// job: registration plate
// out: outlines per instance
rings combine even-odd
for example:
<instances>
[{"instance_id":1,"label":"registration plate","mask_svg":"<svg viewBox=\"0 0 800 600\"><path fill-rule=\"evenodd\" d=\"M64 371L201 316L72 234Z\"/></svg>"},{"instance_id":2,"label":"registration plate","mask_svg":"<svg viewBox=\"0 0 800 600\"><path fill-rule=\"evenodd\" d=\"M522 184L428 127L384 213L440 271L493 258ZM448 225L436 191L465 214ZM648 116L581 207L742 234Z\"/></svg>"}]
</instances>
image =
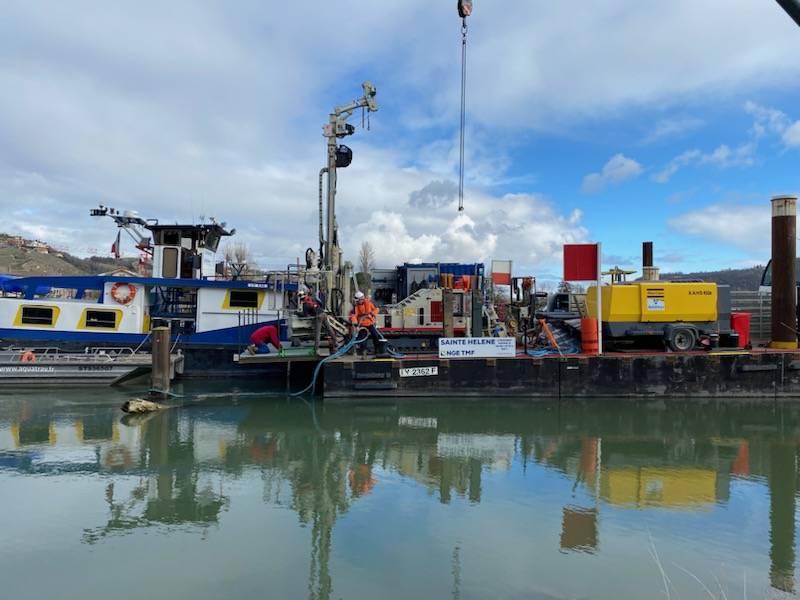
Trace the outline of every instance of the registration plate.
<instances>
[{"instance_id":1,"label":"registration plate","mask_svg":"<svg viewBox=\"0 0 800 600\"><path fill-rule=\"evenodd\" d=\"M434 376L438 375L438 366L429 366L427 367L401 368L400 370L400 377L413 377L430 376Z\"/></svg>"}]
</instances>

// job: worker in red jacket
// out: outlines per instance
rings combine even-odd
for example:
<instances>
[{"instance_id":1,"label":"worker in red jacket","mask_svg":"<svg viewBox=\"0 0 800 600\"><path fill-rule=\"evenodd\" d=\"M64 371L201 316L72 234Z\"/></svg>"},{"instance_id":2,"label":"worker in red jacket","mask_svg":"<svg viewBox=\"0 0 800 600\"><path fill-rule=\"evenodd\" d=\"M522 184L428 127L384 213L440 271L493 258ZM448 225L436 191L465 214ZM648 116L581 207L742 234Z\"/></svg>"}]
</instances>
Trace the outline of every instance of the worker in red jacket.
<instances>
[{"instance_id":1,"label":"worker in red jacket","mask_svg":"<svg viewBox=\"0 0 800 600\"><path fill-rule=\"evenodd\" d=\"M354 296L354 305L350 313L351 336L354 328L357 328L357 339L361 341L356 347L357 354L363 355L365 352L365 340L368 335L371 337L374 349L376 354L382 350L382 338L379 333L375 324L375 318L378 314L378 309L370 300L366 298L363 292L357 291Z\"/></svg>"},{"instance_id":2,"label":"worker in red jacket","mask_svg":"<svg viewBox=\"0 0 800 600\"><path fill-rule=\"evenodd\" d=\"M280 351L282 347L279 337L277 327L273 325L267 325L257 329L251 334L250 339L251 344L247 347L250 354L268 354L271 352L268 344L270 344Z\"/></svg>"}]
</instances>

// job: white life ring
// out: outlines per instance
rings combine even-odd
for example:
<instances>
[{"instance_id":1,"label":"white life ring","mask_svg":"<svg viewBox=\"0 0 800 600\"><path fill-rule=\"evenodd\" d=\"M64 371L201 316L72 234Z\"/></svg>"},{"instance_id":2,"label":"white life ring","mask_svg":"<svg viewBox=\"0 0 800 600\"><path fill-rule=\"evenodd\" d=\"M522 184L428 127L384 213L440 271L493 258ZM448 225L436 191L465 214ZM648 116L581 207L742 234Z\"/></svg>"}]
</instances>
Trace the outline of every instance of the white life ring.
<instances>
[{"instance_id":1,"label":"white life ring","mask_svg":"<svg viewBox=\"0 0 800 600\"><path fill-rule=\"evenodd\" d=\"M118 303L124 305L128 304L133 301L136 295L136 288L133 284L117 282L113 285L111 291L111 297ZM123 288L127 288L127 292L119 292Z\"/></svg>"}]
</instances>

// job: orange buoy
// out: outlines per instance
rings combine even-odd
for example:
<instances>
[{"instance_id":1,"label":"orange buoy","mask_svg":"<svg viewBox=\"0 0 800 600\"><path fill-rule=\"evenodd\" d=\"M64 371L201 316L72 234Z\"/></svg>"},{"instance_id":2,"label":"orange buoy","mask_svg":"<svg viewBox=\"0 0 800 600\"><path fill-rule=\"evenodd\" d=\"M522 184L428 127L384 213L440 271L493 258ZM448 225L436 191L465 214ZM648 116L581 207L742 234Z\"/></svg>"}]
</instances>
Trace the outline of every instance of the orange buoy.
<instances>
[{"instance_id":1,"label":"orange buoy","mask_svg":"<svg viewBox=\"0 0 800 600\"><path fill-rule=\"evenodd\" d=\"M582 352L585 354L598 354L599 352L598 334L597 327L597 319L593 318L581 318L581 336Z\"/></svg>"}]
</instances>

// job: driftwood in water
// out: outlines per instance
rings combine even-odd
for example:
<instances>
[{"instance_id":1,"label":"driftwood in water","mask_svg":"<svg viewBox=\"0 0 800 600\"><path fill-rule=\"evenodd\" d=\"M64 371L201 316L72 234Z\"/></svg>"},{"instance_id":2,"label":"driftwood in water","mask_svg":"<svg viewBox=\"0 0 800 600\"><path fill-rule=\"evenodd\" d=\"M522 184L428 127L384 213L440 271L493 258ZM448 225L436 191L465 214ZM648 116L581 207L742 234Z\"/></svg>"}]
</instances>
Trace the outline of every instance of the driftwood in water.
<instances>
[{"instance_id":1,"label":"driftwood in water","mask_svg":"<svg viewBox=\"0 0 800 600\"><path fill-rule=\"evenodd\" d=\"M141 414L155 412L169 408L169 407L155 402L138 398L134 398L126 401L121 407L121 410L126 413L133 414Z\"/></svg>"}]
</instances>

